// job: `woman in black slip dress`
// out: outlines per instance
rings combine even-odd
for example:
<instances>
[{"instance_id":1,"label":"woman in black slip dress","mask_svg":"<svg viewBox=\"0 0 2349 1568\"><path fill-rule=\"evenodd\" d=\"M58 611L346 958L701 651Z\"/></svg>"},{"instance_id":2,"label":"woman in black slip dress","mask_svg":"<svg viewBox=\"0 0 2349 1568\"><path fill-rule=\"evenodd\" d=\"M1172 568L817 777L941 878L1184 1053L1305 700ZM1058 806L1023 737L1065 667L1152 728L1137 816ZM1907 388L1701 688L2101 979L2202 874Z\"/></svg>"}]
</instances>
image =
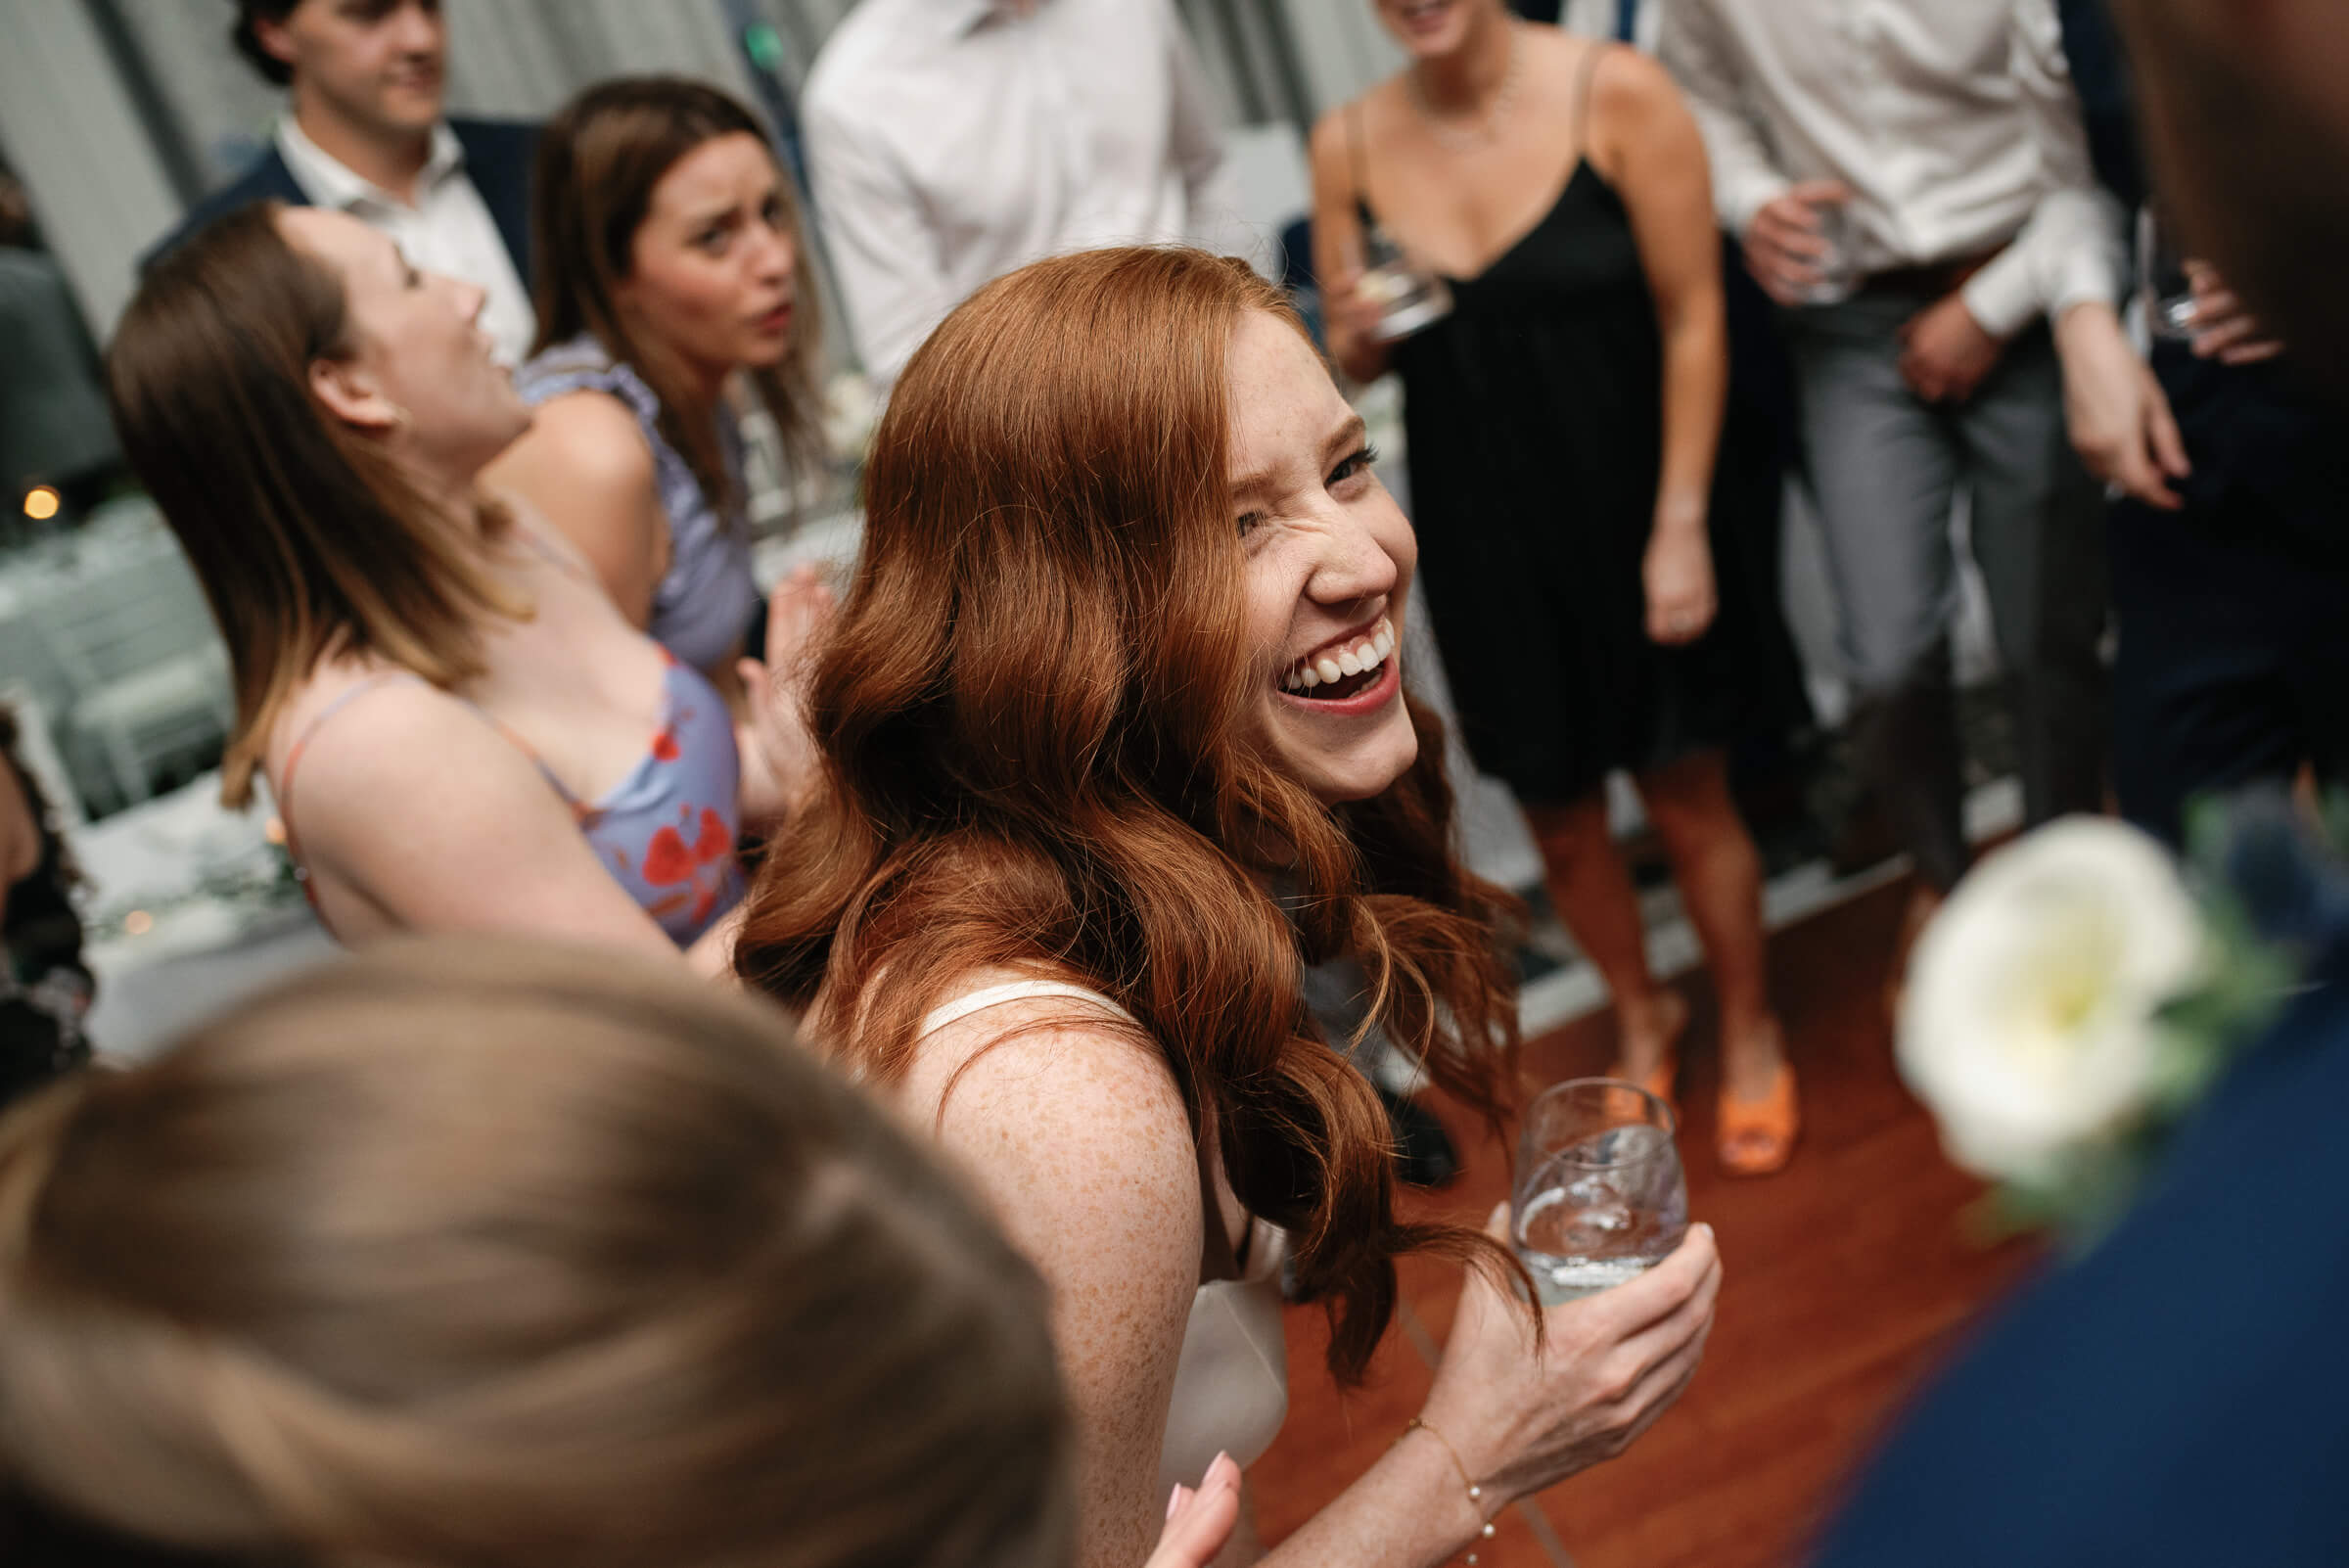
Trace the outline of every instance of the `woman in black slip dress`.
<instances>
[{"instance_id":1,"label":"woman in black slip dress","mask_svg":"<svg viewBox=\"0 0 2349 1568\"><path fill-rule=\"evenodd\" d=\"M1637 54L1511 18L1502 0L1375 0L1383 22L1413 58L1409 68L1325 118L1313 133L1314 243L1333 356L1359 380L1392 367L1402 375L1413 511L1424 585L1464 738L1480 765L1512 785L1541 846L1552 902L1613 991L1621 1035L1619 1072L1669 1096L1687 1004L1649 972L1637 898L1607 829L1603 779L1615 767L1633 774L1714 970L1725 1060L1718 1145L1725 1170L1763 1175L1786 1163L1798 1130L1794 1083L1764 984L1759 857L1727 793L1722 748L1743 735L1783 729L1801 711L1800 680L1775 627L1768 516L1776 493L1716 474L1727 366L1718 242L1700 135L1667 75ZM1451 313L1395 343L1379 342L1378 308L1356 285L1372 222L1417 265L1447 276Z\"/></svg>"}]
</instances>

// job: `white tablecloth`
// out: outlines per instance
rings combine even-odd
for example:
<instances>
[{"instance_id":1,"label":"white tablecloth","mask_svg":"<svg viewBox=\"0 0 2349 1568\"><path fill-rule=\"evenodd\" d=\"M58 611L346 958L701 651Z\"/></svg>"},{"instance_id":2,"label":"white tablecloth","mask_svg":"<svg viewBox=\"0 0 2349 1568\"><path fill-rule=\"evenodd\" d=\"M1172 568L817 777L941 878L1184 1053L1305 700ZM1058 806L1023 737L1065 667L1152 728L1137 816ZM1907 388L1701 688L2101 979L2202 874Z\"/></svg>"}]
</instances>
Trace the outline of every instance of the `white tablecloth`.
<instances>
[{"instance_id":1,"label":"white tablecloth","mask_svg":"<svg viewBox=\"0 0 2349 1568\"><path fill-rule=\"evenodd\" d=\"M219 776L208 773L179 791L69 832L71 847L89 884L81 896L88 935L86 955L98 981L97 1000L88 1024L91 1038L109 1056L142 1057L268 982L317 962L339 950L283 874L283 856L268 837L265 807L233 814L218 805Z\"/></svg>"}]
</instances>

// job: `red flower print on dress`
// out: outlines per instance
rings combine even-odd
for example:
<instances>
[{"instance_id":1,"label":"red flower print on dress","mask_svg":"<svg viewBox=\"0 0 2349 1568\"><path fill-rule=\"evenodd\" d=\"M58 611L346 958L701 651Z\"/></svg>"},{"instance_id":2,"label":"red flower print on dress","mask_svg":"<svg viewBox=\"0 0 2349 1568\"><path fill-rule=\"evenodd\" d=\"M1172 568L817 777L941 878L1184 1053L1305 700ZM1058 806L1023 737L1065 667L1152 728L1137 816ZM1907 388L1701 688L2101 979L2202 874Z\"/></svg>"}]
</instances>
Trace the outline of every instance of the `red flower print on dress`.
<instances>
[{"instance_id":1,"label":"red flower print on dress","mask_svg":"<svg viewBox=\"0 0 2349 1568\"><path fill-rule=\"evenodd\" d=\"M701 810L696 841L689 847L678 828L665 825L653 833L642 861L643 878L656 888L690 883L695 901L694 920L706 919L733 869L733 837L716 811L706 807ZM680 809L681 818L691 820L690 807Z\"/></svg>"}]
</instances>

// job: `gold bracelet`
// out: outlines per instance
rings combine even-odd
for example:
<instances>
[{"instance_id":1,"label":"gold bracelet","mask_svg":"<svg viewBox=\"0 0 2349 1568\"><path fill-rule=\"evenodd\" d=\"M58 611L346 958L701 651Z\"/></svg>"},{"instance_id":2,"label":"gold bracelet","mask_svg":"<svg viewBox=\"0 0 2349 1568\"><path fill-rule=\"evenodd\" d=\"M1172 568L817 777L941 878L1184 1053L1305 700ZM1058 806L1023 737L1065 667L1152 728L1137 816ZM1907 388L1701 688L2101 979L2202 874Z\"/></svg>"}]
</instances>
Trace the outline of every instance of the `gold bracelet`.
<instances>
[{"instance_id":1,"label":"gold bracelet","mask_svg":"<svg viewBox=\"0 0 2349 1568\"><path fill-rule=\"evenodd\" d=\"M1408 1420L1403 1434L1397 1439L1398 1444L1413 1430L1425 1431L1443 1447L1466 1490L1473 1511L1481 1522L1479 1541L1492 1540L1497 1534L1496 1524L1484 1516L1481 1500L1484 1495L1483 1487L1470 1477L1455 1449L1441 1432L1415 1415ZM1475 1551L1470 1549L1463 1560L1470 1565L1476 1565L1480 1559Z\"/></svg>"}]
</instances>

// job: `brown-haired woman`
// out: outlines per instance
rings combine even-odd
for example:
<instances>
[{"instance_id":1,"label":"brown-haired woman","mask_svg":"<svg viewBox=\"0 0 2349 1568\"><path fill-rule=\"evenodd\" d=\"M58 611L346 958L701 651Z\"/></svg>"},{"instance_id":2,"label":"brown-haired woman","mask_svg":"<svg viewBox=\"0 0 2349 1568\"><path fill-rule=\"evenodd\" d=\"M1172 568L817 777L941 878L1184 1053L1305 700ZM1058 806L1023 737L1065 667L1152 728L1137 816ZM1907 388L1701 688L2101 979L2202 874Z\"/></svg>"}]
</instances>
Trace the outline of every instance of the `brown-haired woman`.
<instances>
[{"instance_id":1,"label":"brown-haired woman","mask_svg":"<svg viewBox=\"0 0 2349 1568\"><path fill-rule=\"evenodd\" d=\"M1398 1254L1416 1250L1477 1262L1424 1423L1268 1560L1428 1565L1472 1543L1504 1503L1621 1449L1693 1375L1719 1278L1709 1232L1638 1281L1546 1314L1547 1353L1535 1351L1532 1314L1492 1282L1506 1255L1469 1230L1398 1222L1383 1112L1369 1085L1317 1037L1300 992L1305 963L1347 954L1366 969L1379 1022L1445 1085L1497 1120L1514 1059L1513 1000L1495 937L1505 897L1465 873L1447 851L1451 812L1435 724L1403 695L1396 648L1414 553L1410 531L1371 473L1362 431L1279 297L1237 261L1180 250L1116 250L1040 262L986 287L939 327L897 384L870 459L859 572L809 677L809 715L827 776L753 894L736 963L745 979L800 1006L853 1069L964 1152L1053 1294L1055 1334L1082 1431L1082 1563L1128 1568L1146 1553L1164 1479L1221 1448L1245 1463L1264 1452L1286 1410L1278 1281L1286 1246L1299 1291L1328 1303L1332 1371L1358 1377L1392 1316Z\"/></svg>"},{"instance_id":2,"label":"brown-haired woman","mask_svg":"<svg viewBox=\"0 0 2349 1568\"><path fill-rule=\"evenodd\" d=\"M278 988L132 1071L83 1073L0 1119L0 1555L21 1568L400 1564L421 1568L716 1568L753 1562L812 1568L1056 1568L1070 1557L1069 1442L1037 1281L950 1177L860 1097L795 1049L782 1017L660 965L514 941L394 943ZM1237 1477L1221 1475L1170 1534L1165 1565L1198 1562L1237 1509Z\"/></svg>"},{"instance_id":3,"label":"brown-haired woman","mask_svg":"<svg viewBox=\"0 0 2349 1568\"><path fill-rule=\"evenodd\" d=\"M797 310L801 239L792 188L756 117L726 94L688 78L645 77L606 81L574 98L541 130L533 182L536 335L516 386L539 413L532 430L499 460L493 478L529 498L583 550L623 614L687 663L727 686L760 597L752 577L741 443L727 389L745 377L801 464L819 450L816 313Z\"/></svg>"},{"instance_id":4,"label":"brown-haired woman","mask_svg":"<svg viewBox=\"0 0 2349 1568\"><path fill-rule=\"evenodd\" d=\"M481 489L480 474L530 419L476 324L481 291L411 268L390 239L346 213L260 205L225 217L158 264L126 311L110 353L111 397L124 445L202 579L234 665L238 714L223 766L223 798L241 806L264 770L320 916L347 942L400 930L503 929L662 949L696 944L722 964L723 918L739 896L736 831L779 818L796 785L805 744L796 716L761 679L742 738L716 691L622 620L576 552L530 514ZM769 651L775 656L823 610L823 591L802 580L780 590Z\"/></svg>"}]
</instances>

